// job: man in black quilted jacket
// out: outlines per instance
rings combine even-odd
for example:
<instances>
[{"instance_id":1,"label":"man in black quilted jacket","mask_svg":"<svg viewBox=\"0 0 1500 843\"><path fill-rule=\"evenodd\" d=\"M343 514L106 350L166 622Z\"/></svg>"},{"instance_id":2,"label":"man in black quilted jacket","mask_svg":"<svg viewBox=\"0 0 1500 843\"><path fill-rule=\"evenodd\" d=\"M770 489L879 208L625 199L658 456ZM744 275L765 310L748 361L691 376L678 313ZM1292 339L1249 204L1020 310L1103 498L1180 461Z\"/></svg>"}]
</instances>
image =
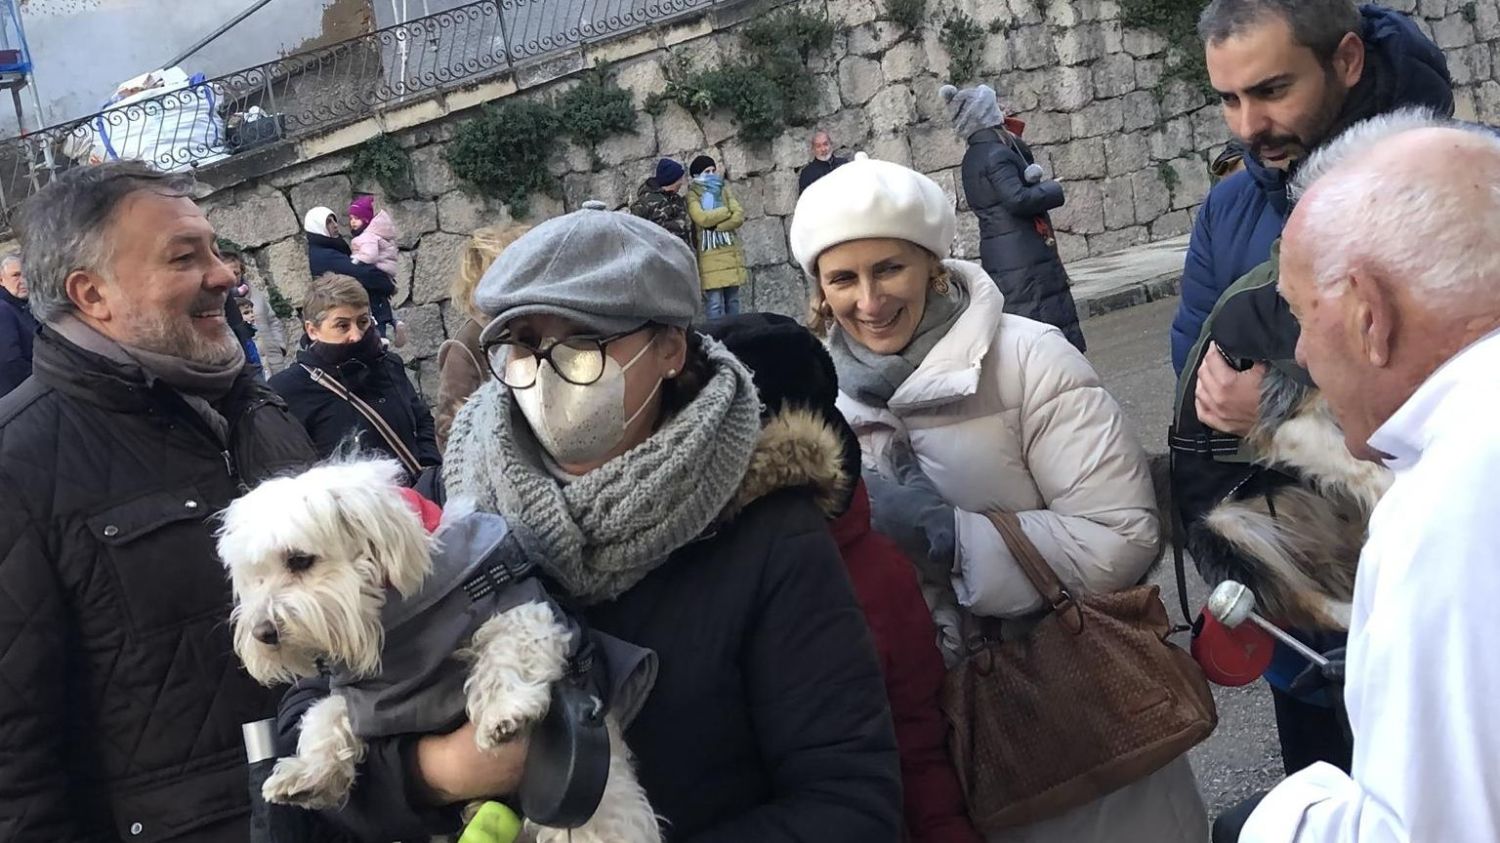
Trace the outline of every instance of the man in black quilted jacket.
<instances>
[{"instance_id":1,"label":"man in black quilted jacket","mask_svg":"<svg viewBox=\"0 0 1500 843\"><path fill-rule=\"evenodd\" d=\"M31 308L43 326L34 345L34 377L0 400L0 489L12 490L0 512L0 841L247 841L248 787L240 725L274 715L279 694L251 681L232 652L228 619L231 597L208 520L251 484L312 461L312 444L278 398L246 369L243 348L225 323L223 304L235 276L218 257L213 229L190 197L190 179L156 173L140 162L115 162L67 171L24 205L15 226L26 254Z\"/></svg>"}]
</instances>

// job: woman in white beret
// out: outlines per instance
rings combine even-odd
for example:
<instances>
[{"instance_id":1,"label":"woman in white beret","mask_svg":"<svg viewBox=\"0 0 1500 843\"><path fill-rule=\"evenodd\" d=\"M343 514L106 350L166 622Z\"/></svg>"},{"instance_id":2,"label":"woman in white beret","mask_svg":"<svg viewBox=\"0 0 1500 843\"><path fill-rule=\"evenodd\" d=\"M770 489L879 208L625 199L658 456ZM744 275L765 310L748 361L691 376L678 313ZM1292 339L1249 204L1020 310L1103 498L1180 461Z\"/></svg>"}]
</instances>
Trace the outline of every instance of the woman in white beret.
<instances>
[{"instance_id":1,"label":"woman in white beret","mask_svg":"<svg viewBox=\"0 0 1500 843\"><path fill-rule=\"evenodd\" d=\"M958 604L978 616L1002 619L1001 629L1019 632L1043 604L985 513L1000 510L1017 514L1027 535L1070 590L1109 593L1141 581L1159 552L1159 526L1146 456L1127 430L1122 412L1084 356L1054 327L1004 312L1004 296L979 264L947 259L956 229L954 205L934 181L905 167L860 157L812 185L799 200L790 231L791 249L813 284L811 327L825 334L839 377L840 408L860 438L877 526L925 562L923 579L950 665L958 657ZM1201 842L1208 834L1206 813L1185 756L1149 777L1057 818L990 837L1002 841L1150 841L1154 843Z\"/></svg>"}]
</instances>

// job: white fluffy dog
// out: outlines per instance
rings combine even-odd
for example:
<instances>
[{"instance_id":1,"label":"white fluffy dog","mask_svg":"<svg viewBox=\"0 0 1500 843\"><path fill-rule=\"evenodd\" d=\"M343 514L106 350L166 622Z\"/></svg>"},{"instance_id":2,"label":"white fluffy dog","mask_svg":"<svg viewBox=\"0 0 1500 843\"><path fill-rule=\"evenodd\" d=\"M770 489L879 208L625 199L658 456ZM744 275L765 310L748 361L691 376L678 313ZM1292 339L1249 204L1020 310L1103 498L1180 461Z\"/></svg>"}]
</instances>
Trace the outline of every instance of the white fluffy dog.
<instances>
[{"instance_id":1,"label":"white fluffy dog","mask_svg":"<svg viewBox=\"0 0 1500 843\"><path fill-rule=\"evenodd\" d=\"M478 747L489 750L527 730L547 715L552 684L563 678L583 634L547 597L537 580L518 570L503 518L451 508L432 538L397 483L402 469L392 461L344 461L318 466L298 476L268 481L233 503L224 513L218 548L233 583L234 648L251 675L266 686L329 672L333 693L304 713L296 756L280 759L262 791L267 801L317 808L336 807L346 799L369 739L383 735L446 731L466 717L476 726ZM583 827L569 831L527 825L533 839L611 842L660 841L660 829L621 740L619 717L612 712L607 719L612 756L598 809Z\"/></svg>"}]
</instances>

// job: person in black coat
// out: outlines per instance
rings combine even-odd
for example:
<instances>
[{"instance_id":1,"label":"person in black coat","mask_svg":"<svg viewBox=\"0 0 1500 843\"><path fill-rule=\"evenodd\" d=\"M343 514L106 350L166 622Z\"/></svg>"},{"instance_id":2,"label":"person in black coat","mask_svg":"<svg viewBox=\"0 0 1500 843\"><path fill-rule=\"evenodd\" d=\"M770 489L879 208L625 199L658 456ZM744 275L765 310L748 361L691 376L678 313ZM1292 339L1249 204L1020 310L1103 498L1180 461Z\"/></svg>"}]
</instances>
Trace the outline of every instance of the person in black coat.
<instances>
[{"instance_id":1,"label":"person in black coat","mask_svg":"<svg viewBox=\"0 0 1500 843\"><path fill-rule=\"evenodd\" d=\"M309 268L313 279L330 273L349 277L357 281L366 291L369 301L369 308L381 336L386 336L396 323L390 299L397 291L395 280L376 266L357 262L351 258L352 248L339 232L337 215L327 207L317 207L308 212L304 220L304 230L307 240Z\"/></svg>"},{"instance_id":2,"label":"person in black coat","mask_svg":"<svg viewBox=\"0 0 1500 843\"><path fill-rule=\"evenodd\" d=\"M0 657L0 839L9 843L126 840L159 843L243 843L250 837L249 784L241 725L274 715L278 691L260 686L241 668L230 641L231 588L215 546L215 515L256 482L312 465L313 446L281 400L245 368L241 348L215 313L233 280L213 251L213 228L192 200L191 175L159 173L143 162L121 160L61 172L21 208L15 227L25 252L31 305L44 325L34 341L34 374L0 403Z\"/></svg>"},{"instance_id":3,"label":"person in black coat","mask_svg":"<svg viewBox=\"0 0 1500 843\"><path fill-rule=\"evenodd\" d=\"M1086 347L1068 277L1057 250L1048 212L1065 204L1063 189L1056 181L1045 179L1028 146L1008 128L994 91L983 85L960 91L949 84L941 89L958 135L969 143L961 168L965 197L979 219L981 264L1005 296L1004 311L1056 326L1082 352Z\"/></svg>"},{"instance_id":4,"label":"person in black coat","mask_svg":"<svg viewBox=\"0 0 1500 843\"><path fill-rule=\"evenodd\" d=\"M360 450L383 453L406 464L403 456L352 403L313 379L316 372L331 378L374 410L421 467L440 465L442 459L435 440L435 426L427 405L410 381L399 355L388 351L374 326L366 292L354 278L329 274L315 281L304 305L305 329L312 342L298 354L297 362L273 377L270 384L309 433L321 457L328 457L350 442Z\"/></svg>"},{"instance_id":5,"label":"person in black coat","mask_svg":"<svg viewBox=\"0 0 1500 843\"><path fill-rule=\"evenodd\" d=\"M798 181L798 192L799 196L812 184L835 169L847 163L848 159L833 155L833 143L830 135L826 130L819 128L812 134L810 145L814 159L800 170Z\"/></svg>"},{"instance_id":6,"label":"person in black coat","mask_svg":"<svg viewBox=\"0 0 1500 843\"><path fill-rule=\"evenodd\" d=\"M0 397L10 393L31 375L33 341L38 328L37 320L32 315L28 301L28 290L19 254L13 253L0 259Z\"/></svg>"}]
</instances>

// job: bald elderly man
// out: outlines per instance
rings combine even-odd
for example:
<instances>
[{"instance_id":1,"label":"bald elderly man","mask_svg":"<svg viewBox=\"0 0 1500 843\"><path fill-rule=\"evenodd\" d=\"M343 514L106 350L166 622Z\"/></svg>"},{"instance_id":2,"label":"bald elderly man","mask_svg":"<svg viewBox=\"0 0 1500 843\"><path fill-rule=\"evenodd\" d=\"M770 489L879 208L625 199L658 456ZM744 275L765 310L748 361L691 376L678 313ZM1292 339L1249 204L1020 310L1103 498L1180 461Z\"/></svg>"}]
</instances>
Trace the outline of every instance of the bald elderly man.
<instances>
[{"instance_id":1,"label":"bald elderly man","mask_svg":"<svg viewBox=\"0 0 1500 843\"><path fill-rule=\"evenodd\" d=\"M1500 661L1495 652L1500 585L1500 323L1500 138L1486 130L1407 110L1360 123L1308 162L1293 191L1302 194L1284 232L1279 288L1302 326L1295 354L1328 399L1354 454L1383 463L1394 471L1394 484L1375 510L1357 576L1347 651L1345 700L1355 740L1350 774L1322 762L1288 777L1259 803L1238 835L1246 843L1493 843L1500 838Z\"/></svg>"}]
</instances>

